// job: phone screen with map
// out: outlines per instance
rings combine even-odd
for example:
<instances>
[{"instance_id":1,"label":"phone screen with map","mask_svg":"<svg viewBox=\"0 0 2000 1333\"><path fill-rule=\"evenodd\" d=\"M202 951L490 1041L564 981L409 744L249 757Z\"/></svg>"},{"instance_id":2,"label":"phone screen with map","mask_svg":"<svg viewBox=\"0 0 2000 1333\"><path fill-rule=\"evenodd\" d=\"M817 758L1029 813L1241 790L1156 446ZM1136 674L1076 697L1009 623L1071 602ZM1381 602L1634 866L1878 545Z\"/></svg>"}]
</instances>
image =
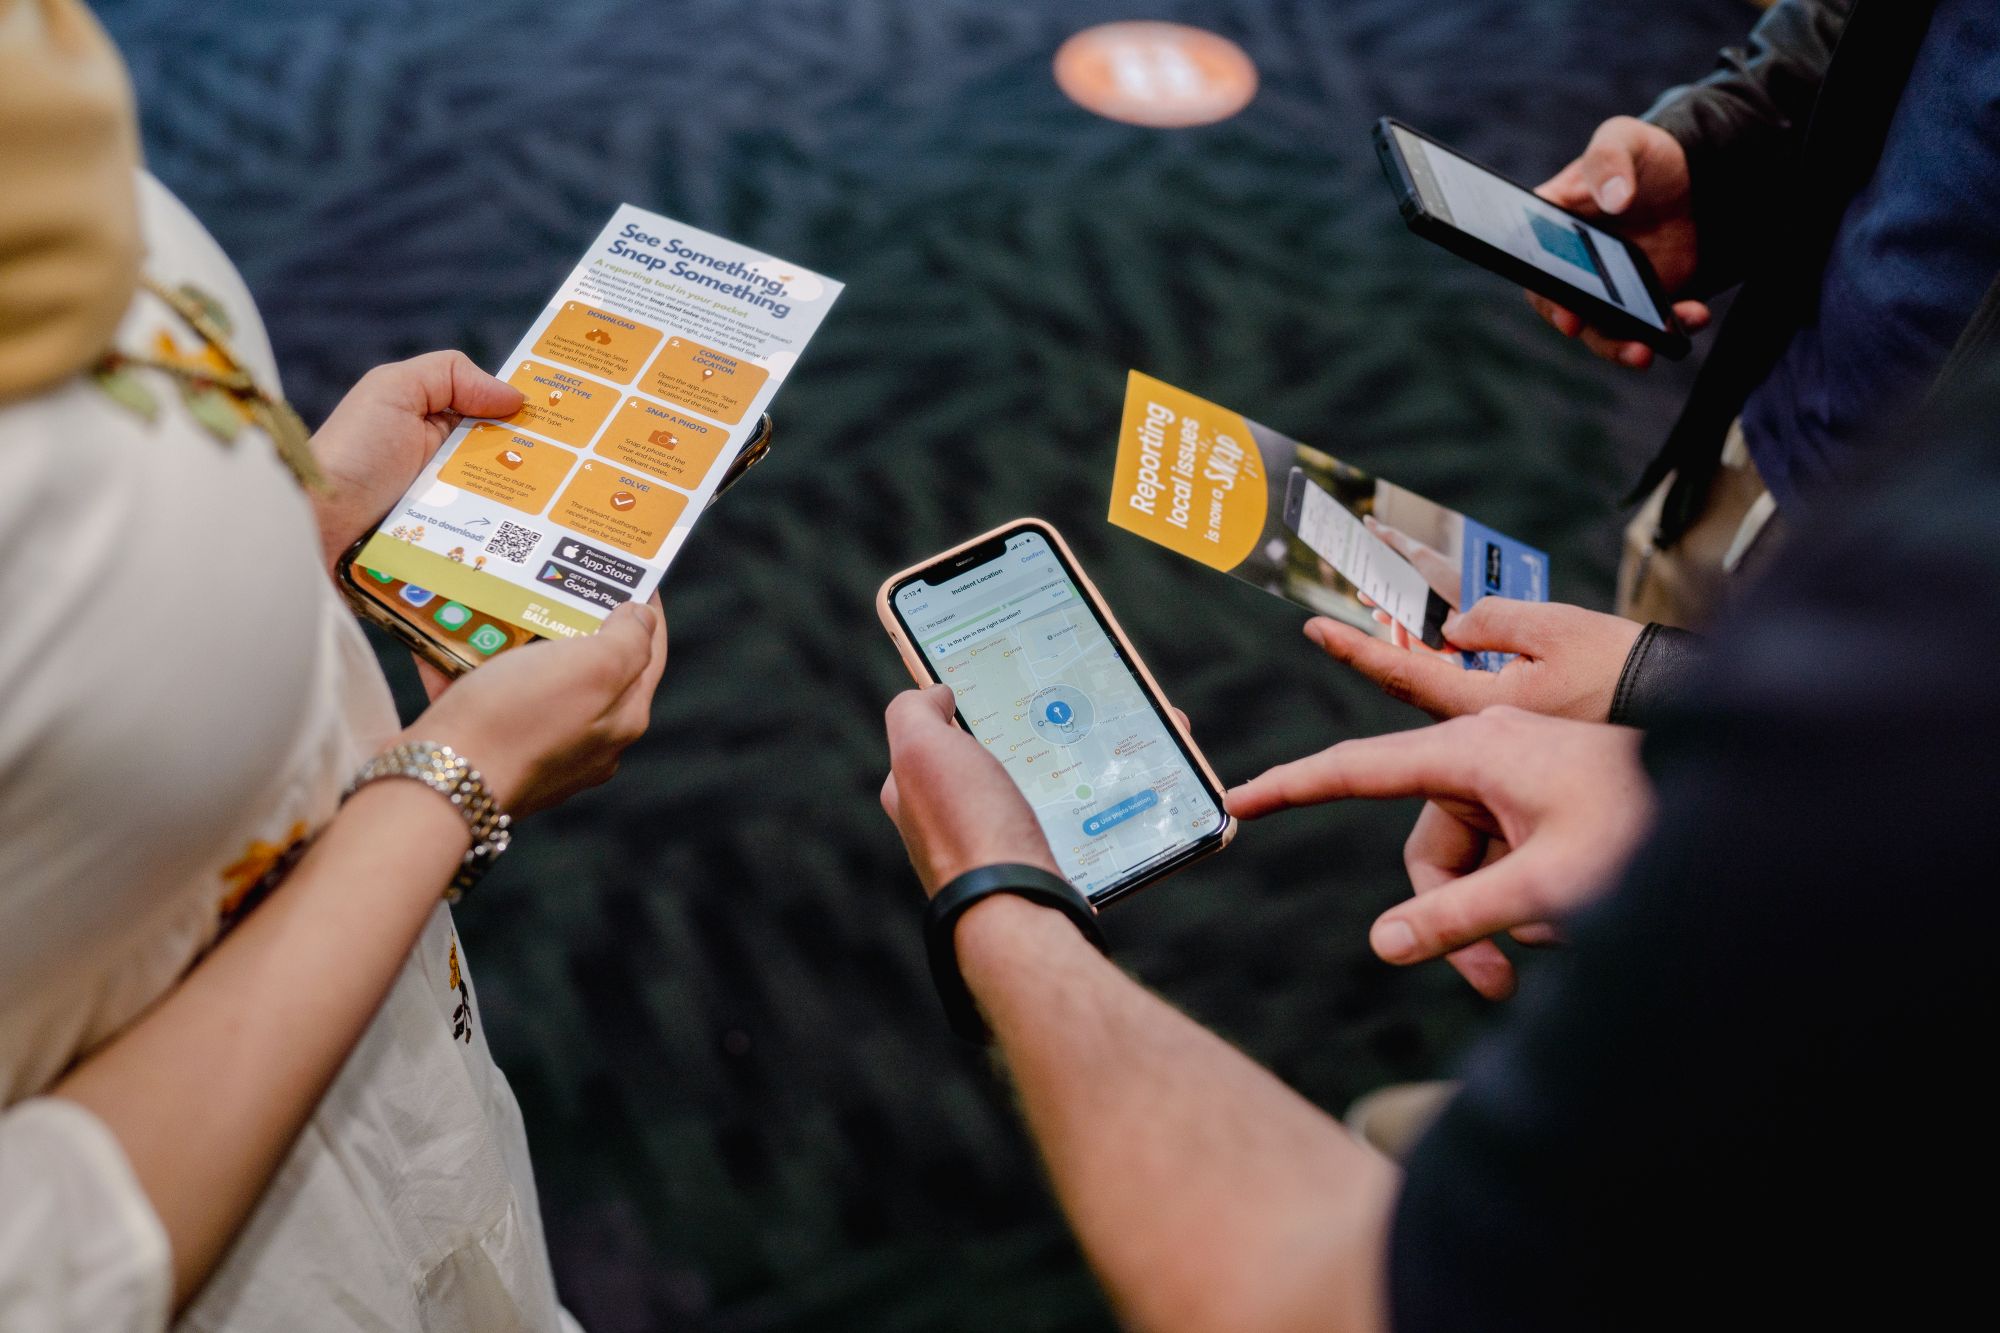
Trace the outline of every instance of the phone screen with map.
<instances>
[{"instance_id":1,"label":"phone screen with map","mask_svg":"<svg viewBox=\"0 0 2000 1333\"><path fill-rule=\"evenodd\" d=\"M1179 733L1105 612L1039 525L1023 524L900 580L887 597L909 646L933 679L953 687L961 723L1006 769L1029 801L1065 876L1096 903L1120 896L1221 845L1230 827L1216 782Z\"/></svg>"}]
</instances>

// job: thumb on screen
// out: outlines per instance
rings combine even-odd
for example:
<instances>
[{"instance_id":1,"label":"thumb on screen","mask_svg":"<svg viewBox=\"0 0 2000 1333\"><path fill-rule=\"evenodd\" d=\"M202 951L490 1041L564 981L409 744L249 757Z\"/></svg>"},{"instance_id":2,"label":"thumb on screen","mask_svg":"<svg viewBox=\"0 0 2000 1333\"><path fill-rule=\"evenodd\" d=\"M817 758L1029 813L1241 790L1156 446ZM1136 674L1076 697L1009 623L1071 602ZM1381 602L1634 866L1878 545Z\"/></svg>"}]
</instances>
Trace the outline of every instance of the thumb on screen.
<instances>
[{"instance_id":1,"label":"thumb on screen","mask_svg":"<svg viewBox=\"0 0 2000 1333\"><path fill-rule=\"evenodd\" d=\"M1577 164L1580 182L1600 210L1607 215L1618 215L1630 206L1636 191L1637 165L1632 148L1615 120L1599 128Z\"/></svg>"}]
</instances>

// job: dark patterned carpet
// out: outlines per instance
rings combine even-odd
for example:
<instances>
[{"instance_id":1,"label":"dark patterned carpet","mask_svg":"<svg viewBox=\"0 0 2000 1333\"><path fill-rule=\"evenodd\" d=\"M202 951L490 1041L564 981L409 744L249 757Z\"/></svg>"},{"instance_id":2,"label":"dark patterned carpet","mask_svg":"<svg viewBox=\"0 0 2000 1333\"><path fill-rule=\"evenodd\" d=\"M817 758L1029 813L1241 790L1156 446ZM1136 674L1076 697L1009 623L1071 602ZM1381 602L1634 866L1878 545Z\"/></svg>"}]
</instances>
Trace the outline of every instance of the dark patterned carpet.
<instances>
[{"instance_id":1,"label":"dark patterned carpet","mask_svg":"<svg viewBox=\"0 0 2000 1333\"><path fill-rule=\"evenodd\" d=\"M1051 1205L1001 1084L943 1032L920 960L915 887L878 807L881 704L905 682L870 609L876 582L909 559L1029 510L1065 529L1228 781L1333 740L1416 722L1313 655L1289 607L1111 531L1102 519L1124 371L1134 365L1336 451L1552 551L1557 595L1601 606L1609 596L1616 494L1663 429L1687 372L1623 376L1542 333L1515 292L1406 236L1371 157L1369 122L1392 112L1530 179L1556 166L1603 115L1640 108L1751 21L1741 0L1326 0L1088 3L1075 0L705 0L685 4L526 0L104 0L140 87L150 159L236 256L264 305L295 400L315 422L371 363L453 344L489 363L508 347L616 202L630 199L846 279L850 289L780 401L774 458L711 515L668 581L674 655L652 730L615 784L532 824L462 921L494 1044L526 1105L564 1298L596 1333L654 1329L1093 1330L1110 1322ZM1403 890L1396 853L1413 810L1354 805L1252 828L1227 855L1114 911L1109 927L1127 965L1332 1110L1379 1082L1440 1072L1477 1027L1481 1010L1443 968L1396 974L1365 954L1365 922ZM1053 48L1084 23L1129 16L1181 17L1237 38L1260 64L1264 91L1240 119L1190 133L1130 130L1071 109L1047 77Z\"/></svg>"}]
</instances>

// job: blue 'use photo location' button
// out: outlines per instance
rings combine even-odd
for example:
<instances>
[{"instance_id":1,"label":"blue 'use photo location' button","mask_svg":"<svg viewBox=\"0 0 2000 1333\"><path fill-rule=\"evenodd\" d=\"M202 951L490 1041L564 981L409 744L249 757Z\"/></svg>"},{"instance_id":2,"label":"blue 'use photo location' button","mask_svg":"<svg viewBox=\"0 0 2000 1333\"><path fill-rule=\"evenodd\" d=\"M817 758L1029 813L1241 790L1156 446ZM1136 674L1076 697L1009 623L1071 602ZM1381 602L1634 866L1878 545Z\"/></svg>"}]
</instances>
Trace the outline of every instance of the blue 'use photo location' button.
<instances>
[{"instance_id":1,"label":"blue 'use photo location' button","mask_svg":"<svg viewBox=\"0 0 2000 1333\"><path fill-rule=\"evenodd\" d=\"M1156 805L1158 801L1158 795L1153 789L1148 788L1084 819L1081 826L1085 836L1094 837Z\"/></svg>"}]
</instances>

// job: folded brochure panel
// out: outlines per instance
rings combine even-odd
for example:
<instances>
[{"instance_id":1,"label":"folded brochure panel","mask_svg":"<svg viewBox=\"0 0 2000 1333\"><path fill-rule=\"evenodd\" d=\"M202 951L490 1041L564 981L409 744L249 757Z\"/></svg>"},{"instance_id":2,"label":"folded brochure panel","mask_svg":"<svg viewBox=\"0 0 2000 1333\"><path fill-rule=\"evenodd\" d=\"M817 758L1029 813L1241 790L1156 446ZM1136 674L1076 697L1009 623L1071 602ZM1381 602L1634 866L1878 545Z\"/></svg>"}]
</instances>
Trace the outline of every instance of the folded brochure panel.
<instances>
[{"instance_id":1,"label":"folded brochure panel","mask_svg":"<svg viewBox=\"0 0 2000 1333\"><path fill-rule=\"evenodd\" d=\"M1380 635L1387 632L1377 612L1432 648L1443 647L1444 616L1489 594L1540 601L1548 599L1548 556L1443 506L1192 394L1133 370L1129 375L1109 512L1112 524L1302 606ZM1496 671L1510 655L1466 652L1465 665Z\"/></svg>"}]
</instances>

